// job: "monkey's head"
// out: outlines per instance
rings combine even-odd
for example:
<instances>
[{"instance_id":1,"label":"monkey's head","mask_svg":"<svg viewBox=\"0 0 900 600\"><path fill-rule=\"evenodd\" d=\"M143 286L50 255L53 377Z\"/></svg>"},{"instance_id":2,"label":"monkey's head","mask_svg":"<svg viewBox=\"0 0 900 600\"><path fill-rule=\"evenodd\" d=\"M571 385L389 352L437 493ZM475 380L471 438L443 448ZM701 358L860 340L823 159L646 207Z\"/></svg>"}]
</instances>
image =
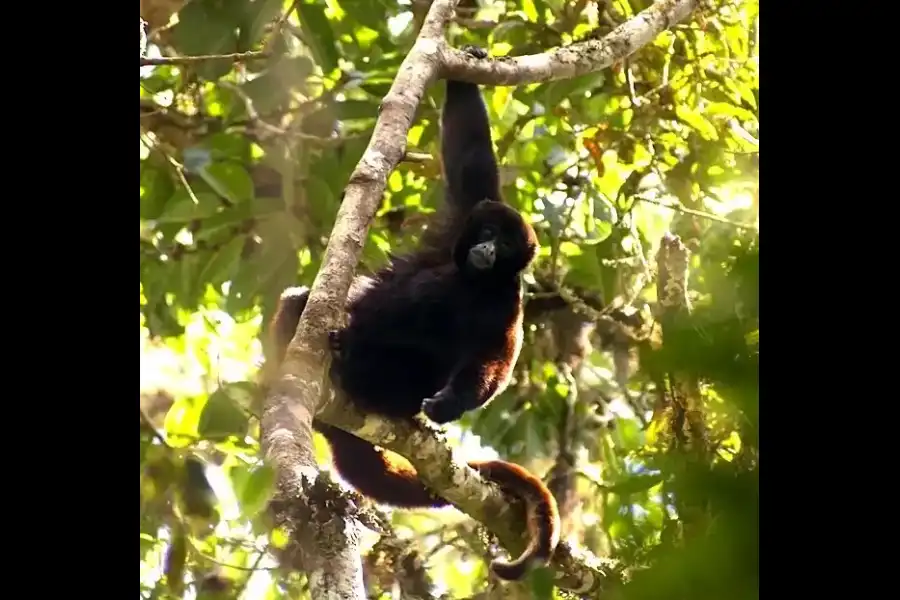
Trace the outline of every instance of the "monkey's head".
<instances>
[{"instance_id":1,"label":"monkey's head","mask_svg":"<svg viewBox=\"0 0 900 600\"><path fill-rule=\"evenodd\" d=\"M485 199L474 207L456 244L453 253L455 263L462 272L474 276L513 276L522 272L532 261L538 250L537 238L533 229L515 209L500 202Z\"/></svg>"}]
</instances>

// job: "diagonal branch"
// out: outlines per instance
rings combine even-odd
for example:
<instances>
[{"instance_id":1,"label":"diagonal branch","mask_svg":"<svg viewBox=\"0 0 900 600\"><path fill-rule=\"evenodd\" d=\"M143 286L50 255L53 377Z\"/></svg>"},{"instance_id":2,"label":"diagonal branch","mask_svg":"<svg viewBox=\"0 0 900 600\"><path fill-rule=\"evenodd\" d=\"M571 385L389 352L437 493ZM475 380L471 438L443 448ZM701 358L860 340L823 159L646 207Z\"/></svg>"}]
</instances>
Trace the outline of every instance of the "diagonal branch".
<instances>
[{"instance_id":1,"label":"diagonal branch","mask_svg":"<svg viewBox=\"0 0 900 600\"><path fill-rule=\"evenodd\" d=\"M286 566L304 569L310 576L310 591L314 597L336 594L341 597L364 597L358 546L359 536L341 514L327 520L327 507L318 513L319 519L302 518L291 506L306 503L310 505L304 514L317 516L316 507L309 497L303 474L317 472L312 439L312 418L326 393L325 376L330 360L325 332L340 326L343 307L368 230L386 185L387 177L404 155L407 131L427 86L437 75L444 30L458 0L435 0L427 15L417 41L403 62L382 106L370 143L350 179L305 310L283 361L280 377L268 389L261 424L261 445L266 461L274 466L278 475L276 494L272 506L276 523L285 524L298 551ZM314 527L304 526L316 522Z\"/></svg>"},{"instance_id":2,"label":"diagonal branch","mask_svg":"<svg viewBox=\"0 0 900 600\"><path fill-rule=\"evenodd\" d=\"M355 434L359 437L404 456L412 463L421 479L427 486L478 522L484 524L514 557L524 550L527 541L521 534L529 529L524 510L511 510L509 501L498 487L481 479L444 441L439 431L421 421L415 423L397 422L360 412L337 391L333 401L329 402L317 416L321 420ZM576 552L567 544L561 541L551 563L556 572L554 582L559 588L594 597L613 589L624 581L628 576L617 561Z\"/></svg>"}]
</instances>

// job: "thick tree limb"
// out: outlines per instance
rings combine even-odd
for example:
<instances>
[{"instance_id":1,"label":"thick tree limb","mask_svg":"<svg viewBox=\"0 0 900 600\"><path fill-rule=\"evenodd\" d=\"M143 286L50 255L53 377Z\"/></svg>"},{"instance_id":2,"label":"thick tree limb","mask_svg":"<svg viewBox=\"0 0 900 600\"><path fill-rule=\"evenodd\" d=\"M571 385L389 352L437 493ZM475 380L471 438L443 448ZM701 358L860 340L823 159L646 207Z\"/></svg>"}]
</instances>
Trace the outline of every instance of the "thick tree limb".
<instances>
[{"instance_id":1,"label":"thick tree limb","mask_svg":"<svg viewBox=\"0 0 900 600\"><path fill-rule=\"evenodd\" d=\"M414 114L427 86L437 74L444 29L458 0L436 0L429 10L417 41L403 62L382 106L370 143L351 177L306 308L282 364L280 380L273 382L267 395L261 425L261 444L265 459L278 470L277 491L273 504L276 522L287 526L296 550L288 567L305 569L310 575L310 591L313 597L365 598L355 522L346 523L343 514L337 514L323 527L303 527L312 521L298 518L290 506L307 501L302 472L314 473L318 470L312 451L312 418L323 399L324 381L330 361L325 332L341 324L344 304L367 233L386 185L387 177L404 155L406 138ZM308 513L316 514L315 506L310 506Z\"/></svg>"},{"instance_id":2,"label":"thick tree limb","mask_svg":"<svg viewBox=\"0 0 900 600\"><path fill-rule=\"evenodd\" d=\"M538 55L496 60L475 60L447 47L442 35L458 0L435 0L428 12L414 46L401 65L382 106L370 143L352 174L306 308L282 365L281 377L269 389L262 420L262 446L266 458L278 471L278 492L274 504L277 522L287 523L302 557L303 568L310 572L311 594L339 592L334 586L343 584L348 598L361 593L360 579L347 571L351 562L359 565L353 525L340 541L341 514L330 521L330 535L318 534L290 510L291 503L305 502L308 488L301 474L318 472L312 452L311 422L326 393L325 377L330 361L325 332L340 327L346 298L370 225L380 202L389 174L405 155L407 133L426 88L439 74L489 85L511 85L565 78L599 70L629 55L673 23L687 16L700 0L663 0L624 24L602 40L584 42ZM515 552L522 550L524 522L515 523L506 513L506 503L498 489L481 481L473 471L454 459L449 449L427 430L357 415L355 425L347 402L332 402L320 416L325 420L408 457L427 484L479 521L490 524L505 546ZM554 558L559 587L593 595L619 576L610 565L588 565L586 557L575 558L568 547L562 543ZM337 578L328 576L337 565L345 569Z\"/></svg>"},{"instance_id":3,"label":"thick tree limb","mask_svg":"<svg viewBox=\"0 0 900 600\"><path fill-rule=\"evenodd\" d=\"M444 46L443 60L445 65L442 75L484 85L517 85L570 78L601 70L630 55L653 40L657 35L688 16L701 4L702 0L661 0L620 25L600 40L587 40L538 54L489 60L471 61L463 52Z\"/></svg>"}]
</instances>

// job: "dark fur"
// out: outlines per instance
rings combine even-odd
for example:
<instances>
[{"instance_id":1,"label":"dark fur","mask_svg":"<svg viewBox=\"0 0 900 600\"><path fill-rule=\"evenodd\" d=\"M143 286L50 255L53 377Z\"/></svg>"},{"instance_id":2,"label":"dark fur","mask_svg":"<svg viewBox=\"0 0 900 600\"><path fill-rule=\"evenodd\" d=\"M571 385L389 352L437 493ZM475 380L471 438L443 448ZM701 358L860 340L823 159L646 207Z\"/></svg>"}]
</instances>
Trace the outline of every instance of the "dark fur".
<instances>
[{"instance_id":1,"label":"dark fur","mask_svg":"<svg viewBox=\"0 0 900 600\"><path fill-rule=\"evenodd\" d=\"M428 490L419 479L413 466L401 456L376 446L336 427L314 419L314 426L329 442L335 467L342 477L362 494L382 503L403 508L443 507L449 505L446 500ZM491 570L502 580L520 580L531 567L545 565L550 560L559 540L561 526L557 504L551 492L543 482L521 466L501 460L470 461L468 465L515 497L524 501L530 541L524 552L514 561L493 560ZM271 347L270 360L281 361L298 323L308 299L308 288L290 288L283 293L276 314L270 327Z\"/></svg>"},{"instance_id":2,"label":"dark fur","mask_svg":"<svg viewBox=\"0 0 900 600\"><path fill-rule=\"evenodd\" d=\"M520 275L533 259L538 248L535 233L518 212L502 202L486 110L477 85L449 80L442 118L442 148L446 185L446 201L423 236L417 251L394 259L371 279L356 284L348 301L349 326L330 336L335 355L331 374L350 400L363 410L398 419L410 419L421 410L438 424L457 420L466 412L484 405L506 388L520 349L522 334L522 301ZM444 506L447 502L427 491L409 462L337 428L316 421L315 426L330 443L336 470L361 493L379 502L401 507ZM519 579L533 564L546 564L558 543L559 522L555 500L542 482L520 466L502 461L470 462L470 466L526 502L531 540L528 548L514 563L494 562L492 568L501 579ZM307 291L292 287L283 294L271 327L270 358L280 362L306 304ZM483 51L469 51L474 57L484 57Z\"/></svg>"}]
</instances>

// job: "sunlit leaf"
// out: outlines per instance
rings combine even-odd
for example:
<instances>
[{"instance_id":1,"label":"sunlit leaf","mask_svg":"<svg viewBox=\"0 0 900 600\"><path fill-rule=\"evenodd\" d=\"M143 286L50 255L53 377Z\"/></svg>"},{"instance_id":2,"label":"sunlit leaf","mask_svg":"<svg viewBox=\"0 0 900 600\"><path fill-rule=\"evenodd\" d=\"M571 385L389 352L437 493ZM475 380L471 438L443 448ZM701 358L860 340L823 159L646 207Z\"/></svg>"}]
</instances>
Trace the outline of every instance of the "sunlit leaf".
<instances>
[{"instance_id":1,"label":"sunlit leaf","mask_svg":"<svg viewBox=\"0 0 900 600\"><path fill-rule=\"evenodd\" d=\"M679 119L680 119L693 128L705 139L710 140L718 140L718 135L715 126L698 112L683 105L676 106L676 113Z\"/></svg>"},{"instance_id":2,"label":"sunlit leaf","mask_svg":"<svg viewBox=\"0 0 900 600\"><path fill-rule=\"evenodd\" d=\"M198 436L197 427L204 403L199 402L194 398L190 397L188 398L180 398L175 401L168 411L165 418L164 427L167 437L175 439L169 439L170 443L175 443L178 437L186 437L190 438Z\"/></svg>"}]
</instances>

